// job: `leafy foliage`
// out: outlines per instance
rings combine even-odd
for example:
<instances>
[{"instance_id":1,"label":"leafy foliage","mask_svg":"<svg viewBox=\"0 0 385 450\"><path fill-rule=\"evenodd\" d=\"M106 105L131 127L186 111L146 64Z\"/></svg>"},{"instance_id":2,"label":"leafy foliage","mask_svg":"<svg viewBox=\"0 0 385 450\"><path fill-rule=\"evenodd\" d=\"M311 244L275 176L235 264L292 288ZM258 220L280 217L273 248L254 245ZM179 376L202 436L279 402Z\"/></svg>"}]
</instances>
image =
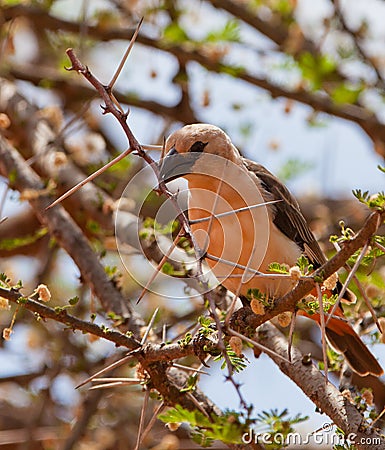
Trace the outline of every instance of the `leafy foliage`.
<instances>
[{"instance_id":1,"label":"leafy foliage","mask_svg":"<svg viewBox=\"0 0 385 450\"><path fill-rule=\"evenodd\" d=\"M247 367L247 365L245 362L245 357L239 356L228 346L226 348L226 352L230 362L235 372L239 373ZM226 361L223 355L219 355L213 359L216 361L222 360L221 368L222 370L226 368Z\"/></svg>"},{"instance_id":2,"label":"leafy foliage","mask_svg":"<svg viewBox=\"0 0 385 450\"><path fill-rule=\"evenodd\" d=\"M165 423L187 423L192 429L195 442L203 446L210 446L214 440L219 440L225 443L242 443L241 436L247 430L246 425L240 421L241 418L238 412L229 410L225 411L224 414L219 416L215 415L209 418L203 415L199 410L189 411L177 405L163 414L157 417Z\"/></svg>"},{"instance_id":3,"label":"leafy foliage","mask_svg":"<svg viewBox=\"0 0 385 450\"><path fill-rule=\"evenodd\" d=\"M384 211L385 207L385 193L383 192L379 192L375 194L370 195L369 191L365 191L363 192L359 189L353 191L353 195L362 203L369 207L371 209L380 211Z\"/></svg>"}]
</instances>

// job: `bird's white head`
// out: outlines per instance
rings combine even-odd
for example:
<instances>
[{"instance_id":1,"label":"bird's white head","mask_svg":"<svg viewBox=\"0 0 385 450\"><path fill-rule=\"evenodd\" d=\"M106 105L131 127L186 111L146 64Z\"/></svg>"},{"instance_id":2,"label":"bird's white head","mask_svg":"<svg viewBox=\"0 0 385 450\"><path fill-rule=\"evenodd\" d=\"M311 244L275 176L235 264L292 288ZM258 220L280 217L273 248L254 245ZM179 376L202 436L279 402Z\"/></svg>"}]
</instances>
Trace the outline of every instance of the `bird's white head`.
<instances>
[{"instance_id":1,"label":"bird's white head","mask_svg":"<svg viewBox=\"0 0 385 450\"><path fill-rule=\"evenodd\" d=\"M214 125L206 124L191 124L183 127L170 135L165 144L166 155L161 162L160 167L161 176L164 181L169 181L173 179L191 174L200 174L204 172L208 164L211 165L215 156L223 158L237 164L240 159L240 155L237 149L233 145L228 135L222 130Z\"/></svg>"}]
</instances>

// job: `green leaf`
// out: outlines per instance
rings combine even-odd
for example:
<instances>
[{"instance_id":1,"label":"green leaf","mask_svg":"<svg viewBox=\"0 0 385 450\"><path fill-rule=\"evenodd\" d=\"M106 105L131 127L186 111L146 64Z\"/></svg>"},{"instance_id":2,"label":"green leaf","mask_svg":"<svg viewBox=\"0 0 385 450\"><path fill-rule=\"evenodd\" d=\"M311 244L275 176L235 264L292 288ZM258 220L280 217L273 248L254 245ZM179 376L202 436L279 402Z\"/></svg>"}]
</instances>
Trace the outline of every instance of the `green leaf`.
<instances>
[{"instance_id":1,"label":"green leaf","mask_svg":"<svg viewBox=\"0 0 385 450\"><path fill-rule=\"evenodd\" d=\"M240 31L239 22L234 19L228 20L223 28L217 31L210 32L203 41L206 42L215 43L218 42L240 42Z\"/></svg>"},{"instance_id":2,"label":"green leaf","mask_svg":"<svg viewBox=\"0 0 385 450\"><path fill-rule=\"evenodd\" d=\"M268 265L268 271L276 273L284 274L288 274L289 272L288 268L286 265L282 265L278 263L274 262Z\"/></svg>"},{"instance_id":3,"label":"green leaf","mask_svg":"<svg viewBox=\"0 0 385 450\"><path fill-rule=\"evenodd\" d=\"M326 55L319 55L315 56L308 52L305 52L300 56L298 64L304 78L309 81L311 85L314 90L321 88L323 82L329 79L336 69L336 64L331 58Z\"/></svg>"},{"instance_id":4,"label":"green leaf","mask_svg":"<svg viewBox=\"0 0 385 450\"><path fill-rule=\"evenodd\" d=\"M29 245L34 243L43 237L48 233L48 229L44 227L39 229L33 234L19 237L2 239L0 242L0 249L2 250L9 251Z\"/></svg>"},{"instance_id":5,"label":"green leaf","mask_svg":"<svg viewBox=\"0 0 385 450\"><path fill-rule=\"evenodd\" d=\"M184 30L178 23L172 22L163 30L163 38L166 42L175 44L179 44L185 42L189 40L188 36Z\"/></svg>"},{"instance_id":6,"label":"green leaf","mask_svg":"<svg viewBox=\"0 0 385 450\"><path fill-rule=\"evenodd\" d=\"M71 306L75 306L79 301L79 297L77 296L75 296L71 298L68 301L68 302Z\"/></svg>"},{"instance_id":7,"label":"green leaf","mask_svg":"<svg viewBox=\"0 0 385 450\"><path fill-rule=\"evenodd\" d=\"M335 103L340 104L352 104L356 103L360 95L363 90L363 86L355 87L351 87L345 84L341 84L332 91L331 96Z\"/></svg>"},{"instance_id":8,"label":"green leaf","mask_svg":"<svg viewBox=\"0 0 385 450\"><path fill-rule=\"evenodd\" d=\"M286 182L295 178L313 168L314 164L308 161L302 161L295 158L291 158L281 167L277 175L282 181Z\"/></svg>"}]
</instances>

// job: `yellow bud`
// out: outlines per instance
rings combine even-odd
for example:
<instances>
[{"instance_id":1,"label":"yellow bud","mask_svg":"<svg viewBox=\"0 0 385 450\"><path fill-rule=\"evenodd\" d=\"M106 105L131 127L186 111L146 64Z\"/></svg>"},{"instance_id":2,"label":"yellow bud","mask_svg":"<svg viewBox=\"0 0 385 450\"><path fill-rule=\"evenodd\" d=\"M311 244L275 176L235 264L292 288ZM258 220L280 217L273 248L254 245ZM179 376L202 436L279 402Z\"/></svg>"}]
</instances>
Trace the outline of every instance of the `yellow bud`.
<instances>
[{"instance_id":1,"label":"yellow bud","mask_svg":"<svg viewBox=\"0 0 385 450\"><path fill-rule=\"evenodd\" d=\"M5 297L0 297L0 311L1 309L4 310L8 310L10 309L10 305L8 299L4 298Z\"/></svg>"},{"instance_id":2,"label":"yellow bud","mask_svg":"<svg viewBox=\"0 0 385 450\"><path fill-rule=\"evenodd\" d=\"M229 341L229 344L231 348L238 357L242 355L242 341L239 337L235 336L232 336Z\"/></svg>"},{"instance_id":3,"label":"yellow bud","mask_svg":"<svg viewBox=\"0 0 385 450\"><path fill-rule=\"evenodd\" d=\"M171 431L174 432L178 430L181 425L181 423L166 423L166 427Z\"/></svg>"},{"instance_id":4,"label":"yellow bud","mask_svg":"<svg viewBox=\"0 0 385 450\"><path fill-rule=\"evenodd\" d=\"M265 313L264 305L258 300L256 299L252 299L250 303L251 308L254 314L259 315L261 315Z\"/></svg>"},{"instance_id":5,"label":"yellow bud","mask_svg":"<svg viewBox=\"0 0 385 450\"><path fill-rule=\"evenodd\" d=\"M9 341L10 339L10 337L13 332L14 331L10 328L4 328L3 331L2 336L3 334L3 339Z\"/></svg>"},{"instance_id":6,"label":"yellow bud","mask_svg":"<svg viewBox=\"0 0 385 450\"><path fill-rule=\"evenodd\" d=\"M366 389L362 394L362 398L366 403L367 405L371 406L373 405L374 397L372 392L370 389Z\"/></svg>"},{"instance_id":7,"label":"yellow bud","mask_svg":"<svg viewBox=\"0 0 385 450\"><path fill-rule=\"evenodd\" d=\"M338 280L338 276L337 273L333 273L332 275L323 282L324 287L328 290L333 291L335 288Z\"/></svg>"},{"instance_id":8,"label":"yellow bud","mask_svg":"<svg viewBox=\"0 0 385 450\"><path fill-rule=\"evenodd\" d=\"M35 289L35 293L39 294L38 295L38 300L43 302L47 302L50 301L51 297L51 294L47 286L43 284L41 284Z\"/></svg>"},{"instance_id":9,"label":"yellow bud","mask_svg":"<svg viewBox=\"0 0 385 450\"><path fill-rule=\"evenodd\" d=\"M4 129L9 128L9 127L11 124L11 122L8 116L4 113L0 113L0 129Z\"/></svg>"},{"instance_id":10,"label":"yellow bud","mask_svg":"<svg viewBox=\"0 0 385 450\"><path fill-rule=\"evenodd\" d=\"M286 327L290 325L292 317L292 313L290 312L286 312L279 314L277 317L278 322L281 327Z\"/></svg>"},{"instance_id":11,"label":"yellow bud","mask_svg":"<svg viewBox=\"0 0 385 450\"><path fill-rule=\"evenodd\" d=\"M297 280L299 280L301 276L302 275L299 267L298 266L294 266L289 269L289 273L292 279Z\"/></svg>"}]
</instances>

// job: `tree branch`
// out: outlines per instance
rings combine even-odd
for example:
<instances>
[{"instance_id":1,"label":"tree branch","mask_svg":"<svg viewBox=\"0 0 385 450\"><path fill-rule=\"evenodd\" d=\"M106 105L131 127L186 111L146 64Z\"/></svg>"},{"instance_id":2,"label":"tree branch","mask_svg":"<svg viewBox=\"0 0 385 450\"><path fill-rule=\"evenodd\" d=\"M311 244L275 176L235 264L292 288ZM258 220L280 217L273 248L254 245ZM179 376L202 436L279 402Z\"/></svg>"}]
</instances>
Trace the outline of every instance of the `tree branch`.
<instances>
[{"instance_id":1,"label":"tree branch","mask_svg":"<svg viewBox=\"0 0 385 450\"><path fill-rule=\"evenodd\" d=\"M273 84L266 79L256 77L245 71L239 70L236 76L252 85L268 91L274 98L279 97L287 98L308 105L314 109L358 124L369 136L374 142L385 141L385 125L379 121L373 113L363 107L356 105L335 103L326 95L311 92L303 89L289 90L278 85ZM190 61L197 62L208 70L218 73L226 73L226 65L213 61L197 50L187 50L180 46L166 44L162 40L149 38L142 33L137 38L138 43L172 54L180 61L186 63ZM80 29L80 24L59 19L51 16L39 8L19 5L3 9L3 13L6 20L21 16L27 17L38 26L54 30L61 29L66 31L78 33ZM103 41L118 39L129 40L134 31L125 29L113 28L108 29L89 26L87 30L89 35ZM377 145L376 150L385 157L385 149Z\"/></svg>"},{"instance_id":2,"label":"tree branch","mask_svg":"<svg viewBox=\"0 0 385 450\"><path fill-rule=\"evenodd\" d=\"M277 364L281 371L297 384L309 399L313 401L318 408L324 413L328 415L336 425L344 431L346 437L354 441L358 449L363 450L372 450L374 447L379 450L385 450L385 439L377 430L370 428L361 414L357 409L335 386L330 383L325 384L325 379L321 372L312 364L306 366L303 362L303 356L298 349L292 348L292 363L289 364L276 357L269 355L272 360ZM258 330L259 342L283 357L287 357L287 338L271 324L266 323ZM352 434L351 438L348 437Z\"/></svg>"}]
</instances>

